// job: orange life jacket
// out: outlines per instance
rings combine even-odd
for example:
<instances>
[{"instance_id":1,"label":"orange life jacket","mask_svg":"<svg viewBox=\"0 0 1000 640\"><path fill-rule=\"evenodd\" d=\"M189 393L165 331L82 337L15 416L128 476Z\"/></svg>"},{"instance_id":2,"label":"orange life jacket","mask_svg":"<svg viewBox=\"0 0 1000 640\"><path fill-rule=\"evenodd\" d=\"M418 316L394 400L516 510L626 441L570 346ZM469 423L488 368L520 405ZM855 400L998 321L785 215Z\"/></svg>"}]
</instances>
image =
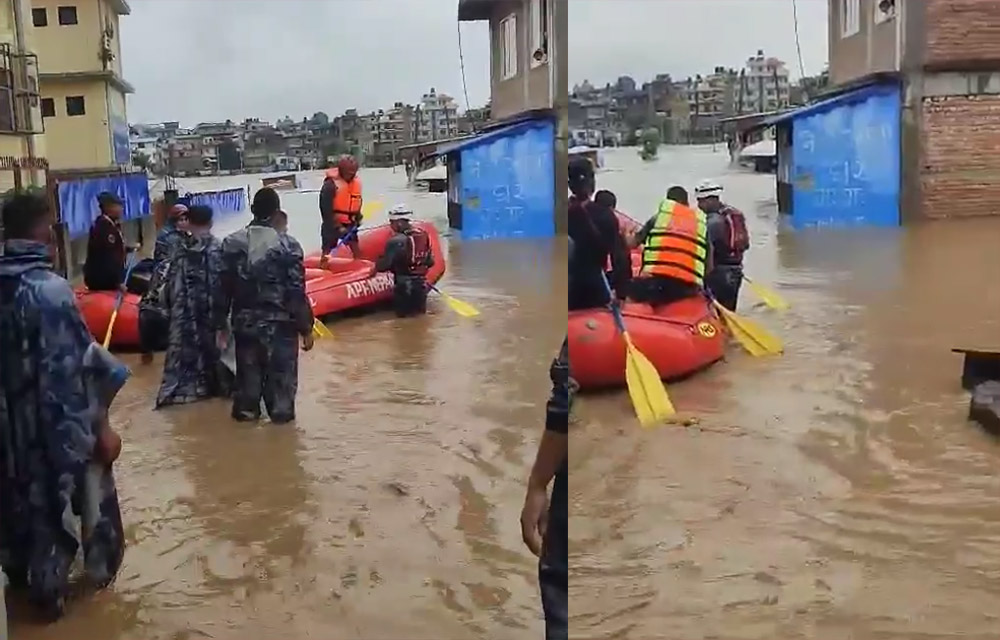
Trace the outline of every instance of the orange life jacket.
<instances>
[{"instance_id":1,"label":"orange life jacket","mask_svg":"<svg viewBox=\"0 0 1000 640\"><path fill-rule=\"evenodd\" d=\"M646 238L642 253L642 266L639 277L659 276L672 278L682 282L703 286L708 246L706 213L669 200L664 200L661 204L652 229Z\"/></svg>"},{"instance_id":2,"label":"orange life jacket","mask_svg":"<svg viewBox=\"0 0 1000 640\"><path fill-rule=\"evenodd\" d=\"M412 227L404 233L409 241L409 267L410 275L419 276L425 276L429 269L428 265L431 254L431 247L429 235L421 229Z\"/></svg>"},{"instance_id":3,"label":"orange life jacket","mask_svg":"<svg viewBox=\"0 0 1000 640\"><path fill-rule=\"evenodd\" d=\"M362 207L362 184L360 179L357 175L349 182L344 181L335 167L326 172L326 177L333 180L336 186L336 190L332 205L334 216L334 221L343 225L354 225Z\"/></svg>"}]
</instances>

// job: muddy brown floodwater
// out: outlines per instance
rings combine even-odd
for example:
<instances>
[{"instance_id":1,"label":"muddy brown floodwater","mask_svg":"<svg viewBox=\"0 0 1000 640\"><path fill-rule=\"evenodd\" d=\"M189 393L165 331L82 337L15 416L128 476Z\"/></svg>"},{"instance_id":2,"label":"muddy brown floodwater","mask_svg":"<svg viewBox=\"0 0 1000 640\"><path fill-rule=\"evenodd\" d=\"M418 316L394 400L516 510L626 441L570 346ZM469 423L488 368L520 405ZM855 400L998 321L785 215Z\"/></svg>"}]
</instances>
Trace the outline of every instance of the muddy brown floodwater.
<instances>
[{"instance_id":1,"label":"muddy brown floodwater","mask_svg":"<svg viewBox=\"0 0 1000 640\"><path fill-rule=\"evenodd\" d=\"M752 292L741 293L742 310L785 338L787 352L780 360L752 359L733 348L725 361L704 375L668 387L679 410L700 419L698 427L640 430L624 394L580 400L570 449L570 626L572 639L874 639L951 638L994 640L1000 629L1000 445L965 420L968 399L959 386L961 360L948 351L956 345L1000 349L1000 219L919 224L898 231L778 233L772 177L729 171L721 145L717 154L706 148L669 150L656 163L642 164L631 149L608 154L609 170L598 174L599 187L614 189L622 209L646 218L670 183L692 186L704 176L722 180L726 199L746 211L755 241L747 257L749 275L780 290L794 307L783 315L752 309Z\"/></svg>"},{"instance_id":2,"label":"muddy brown floodwater","mask_svg":"<svg viewBox=\"0 0 1000 640\"><path fill-rule=\"evenodd\" d=\"M542 634L534 560L521 544L518 519L527 475L541 433L549 388L548 367L565 333L566 243L451 243L444 289L481 309L478 320L460 319L437 300L426 318L400 320L385 312L328 323L335 336L301 357L297 423L288 427L236 425L228 419L228 403L218 401L164 411L152 411L162 360L144 368L136 357L124 356L136 374L114 404L113 417L126 442L116 473L129 540L124 567L113 589L73 603L67 619L48 627L20 622L12 631L16 640L219 640L437 638L444 640L532 638ZM402 179L368 171L367 189L385 191L386 205L408 200L433 219L444 210L439 196L414 196L395 187ZM315 194L284 198L296 232L309 250L317 247Z\"/></svg>"}]
</instances>

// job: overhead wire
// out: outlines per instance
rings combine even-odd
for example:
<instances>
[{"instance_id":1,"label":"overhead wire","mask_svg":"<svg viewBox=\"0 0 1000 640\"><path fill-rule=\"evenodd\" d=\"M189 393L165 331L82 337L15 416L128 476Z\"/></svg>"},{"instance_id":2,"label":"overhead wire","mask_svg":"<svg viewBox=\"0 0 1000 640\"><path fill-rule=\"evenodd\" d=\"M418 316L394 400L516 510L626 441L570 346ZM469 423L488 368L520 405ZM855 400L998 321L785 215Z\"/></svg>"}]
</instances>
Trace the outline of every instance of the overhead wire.
<instances>
[{"instance_id":1,"label":"overhead wire","mask_svg":"<svg viewBox=\"0 0 1000 640\"><path fill-rule=\"evenodd\" d=\"M797 9L797 0L791 0L794 30L795 41L797 53L798 63L801 78L805 77L805 73L801 47L799 31L799 23Z\"/></svg>"}]
</instances>

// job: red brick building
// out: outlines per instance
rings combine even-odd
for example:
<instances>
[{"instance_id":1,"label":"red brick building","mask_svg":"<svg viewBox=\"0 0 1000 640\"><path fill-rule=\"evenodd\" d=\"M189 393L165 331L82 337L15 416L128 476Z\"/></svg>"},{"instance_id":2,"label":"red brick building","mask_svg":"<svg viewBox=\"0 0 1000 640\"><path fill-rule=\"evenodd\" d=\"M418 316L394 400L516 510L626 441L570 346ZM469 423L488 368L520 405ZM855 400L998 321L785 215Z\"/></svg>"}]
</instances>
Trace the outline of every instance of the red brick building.
<instances>
[{"instance_id":1,"label":"red brick building","mask_svg":"<svg viewBox=\"0 0 1000 640\"><path fill-rule=\"evenodd\" d=\"M1000 0L829 0L829 52L831 84L845 86L878 72L896 72L902 76L901 169L903 219L1000 215Z\"/></svg>"}]
</instances>

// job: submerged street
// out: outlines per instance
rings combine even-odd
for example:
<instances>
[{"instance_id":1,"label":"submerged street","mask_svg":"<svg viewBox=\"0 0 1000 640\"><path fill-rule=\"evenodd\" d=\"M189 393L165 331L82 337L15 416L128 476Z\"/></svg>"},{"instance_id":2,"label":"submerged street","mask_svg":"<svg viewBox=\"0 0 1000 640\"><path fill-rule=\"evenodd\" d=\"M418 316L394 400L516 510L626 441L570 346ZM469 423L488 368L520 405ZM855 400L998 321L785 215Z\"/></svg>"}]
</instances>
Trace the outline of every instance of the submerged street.
<instances>
[{"instance_id":1,"label":"submerged street","mask_svg":"<svg viewBox=\"0 0 1000 640\"><path fill-rule=\"evenodd\" d=\"M746 275L779 291L793 306L784 315L761 308L745 286L739 309L783 337L787 353L776 359L753 359L731 346L726 361L688 381L667 386L678 411L698 424L641 430L625 393L582 397L577 404L570 451L570 630L574 640L677 638L745 639L954 637L992 640L1000 623L994 604L1000 591L1000 478L1000 448L966 419L968 395L960 389L961 358L949 352L954 347L996 349L1000 326L998 219L915 224L895 231L778 231L773 176L729 169L723 144L715 153L710 147L662 148L658 161L643 163L633 147L607 151L597 187L617 193L619 209L642 221L651 215L668 187L714 177L726 188L722 199L745 211L752 236Z\"/></svg>"},{"instance_id":2,"label":"submerged street","mask_svg":"<svg viewBox=\"0 0 1000 640\"><path fill-rule=\"evenodd\" d=\"M327 323L335 337L301 355L297 422L289 426L243 426L229 419L230 403L221 400L158 411L152 409L162 367L162 353L151 366L140 365L138 354L122 356L135 373L112 407L112 422L126 443L115 470L128 543L124 566L113 588L72 602L69 615L51 627L14 619L13 634L20 640L95 638L106 640L326 638L349 639L422 637L514 639L540 636L542 626L537 593L536 562L521 542L518 519L528 472L541 432L549 389L548 368L565 333L566 239L550 242L450 244L442 289L478 307L483 314L474 320L459 317L432 296L427 317L397 320L390 310ZM379 224L396 201L412 204L418 216L446 231L444 194L416 194L403 188L403 173L369 168L365 173L367 199L382 201L383 210L364 224ZM316 192L282 193L290 229L308 252L320 248ZM181 181L189 191L257 184L260 175ZM250 214L218 221L214 232L220 236L245 224ZM318 189L323 174L305 174L304 187Z\"/></svg>"}]
</instances>

